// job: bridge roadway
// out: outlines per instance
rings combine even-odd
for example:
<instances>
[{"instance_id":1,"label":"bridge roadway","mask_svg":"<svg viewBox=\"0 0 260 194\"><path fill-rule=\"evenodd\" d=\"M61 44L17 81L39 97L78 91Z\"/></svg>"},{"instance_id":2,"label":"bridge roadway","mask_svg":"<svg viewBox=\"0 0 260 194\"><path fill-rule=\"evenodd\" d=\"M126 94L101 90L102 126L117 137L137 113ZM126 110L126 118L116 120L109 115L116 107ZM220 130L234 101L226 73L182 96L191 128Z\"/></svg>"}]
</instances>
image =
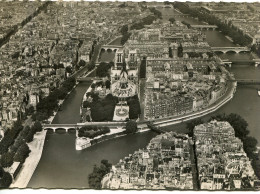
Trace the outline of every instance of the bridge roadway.
<instances>
[{"instance_id":1,"label":"bridge roadway","mask_svg":"<svg viewBox=\"0 0 260 194\"><path fill-rule=\"evenodd\" d=\"M235 82L236 82L240 85L260 85L260 79L233 79L235 80L230 80L228 81Z\"/></svg>"},{"instance_id":2,"label":"bridge roadway","mask_svg":"<svg viewBox=\"0 0 260 194\"><path fill-rule=\"evenodd\" d=\"M101 48L101 50L105 50L106 51L110 49L112 51L116 51L123 48L123 46L115 45L103 45Z\"/></svg>"},{"instance_id":3,"label":"bridge roadway","mask_svg":"<svg viewBox=\"0 0 260 194\"><path fill-rule=\"evenodd\" d=\"M85 82L92 81L96 78L90 77L80 77L76 79L78 82Z\"/></svg>"},{"instance_id":4,"label":"bridge roadway","mask_svg":"<svg viewBox=\"0 0 260 194\"><path fill-rule=\"evenodd\" d=\"M204 24L206 25L189 25L193 28L199 29L203 29L207 30L212 29L214 30L219 27L215 25L210 25Z\"/></svg>"},{"instance_id":5,"label":"bridge roadway","mask_svg":"<svg viewBox=\"0 0 260 194\"><path fill-rule=\"evenodd\" d=\"M217 52L227 53L228 52L234 52L238 53L243 52L249 52L251 51L250 48L246 47L211 47L212 51Z\"/></svg>"},{"instance_id":6,"label":"bridge roadway","mask_svg":"<svg viewBox=\"0 0 260 194\"><path fill-rule=\"evenodd\" d=\"M88 126L98 126L115 127L122 127L126 125L126 122L87 122L85 123L67 124L44 124L42 125L44 130L53 130L55 132L57 129L61 129L66 130L67 133L70 130L76 130L83 127Z\"/></svg>"},{"instance_id":7,"label":"bridge roadway","mask_svg":"<svg viewBox=\"0 0 260 194\"><path fill-rule=\"evenodd\" d=\"M172 5L160 4L151 4L149 5L148 3L147 7L154 8L152 7L157 8L173 8L173 6Z\"/></svg>"}]
</instances>

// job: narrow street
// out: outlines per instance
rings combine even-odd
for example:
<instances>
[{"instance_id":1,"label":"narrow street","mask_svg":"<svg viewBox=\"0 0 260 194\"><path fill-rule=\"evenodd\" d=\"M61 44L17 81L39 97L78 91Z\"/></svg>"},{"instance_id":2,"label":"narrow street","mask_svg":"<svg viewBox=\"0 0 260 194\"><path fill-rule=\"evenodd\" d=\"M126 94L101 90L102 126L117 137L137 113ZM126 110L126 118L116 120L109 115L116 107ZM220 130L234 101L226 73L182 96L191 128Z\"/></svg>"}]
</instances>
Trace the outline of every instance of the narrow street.
<instances>
[{"instance_id":1,"label":"narrow street","mask_svg":"<svg viewBox=\"0 0 260 194\"><path fill-rule=\"evenodd\" d=\"M190 144L190 155L192 168L193 184L193 189L197 191L199 190L199 182L198 177L197 166L195 158L195 151L193 145Z\"/></svg>"}]
</instances>

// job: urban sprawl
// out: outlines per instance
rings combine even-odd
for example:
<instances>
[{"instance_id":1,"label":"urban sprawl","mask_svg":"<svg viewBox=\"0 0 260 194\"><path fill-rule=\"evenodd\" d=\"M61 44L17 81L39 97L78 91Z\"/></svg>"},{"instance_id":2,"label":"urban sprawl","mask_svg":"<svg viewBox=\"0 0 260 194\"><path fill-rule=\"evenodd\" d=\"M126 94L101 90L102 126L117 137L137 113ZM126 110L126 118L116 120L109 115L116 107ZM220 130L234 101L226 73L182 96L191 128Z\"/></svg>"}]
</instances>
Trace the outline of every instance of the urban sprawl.
<instances>
[{"instance_id":1,"label":"urban sprawl","mask_svg":"<svg viewBox=\"0 0 260 194\"><path fill-rule=\"evenodd\" d=\"M233 98L237 84L233 74L228 71L223 60L218 57L206 40L205 31L171 17L165 22L160 11L156 9L159 3L113 2L29 2L15 1L13 2L0 2L0 136L0 187L8 187L14 181L19 170L30 160L30 150L27 144L34 141L34 135L43 132L45 124L51 124L57 112L61 111L62 103L78 83L86 81L92 82L82 98L80 110L81 128L76 128L76 149L81 150L107 139L151 129L161 133L150 141L146 148L136 151L115 164L101 180L102 189L178 189L227 190L256 189L260 188L260 182L245 149L243 140L238 137L234 127L227 121L212 120L203 124L197 124L192 131L192 135L178 134L172 131L165 132L152 124L161 121L167 122L171 118L181 123L184 117L189 120L197 118L199 114L209 114ZM159 5L165 8L171 8L181 14L188 14L199 19L203 17L207 18L205 25L218 27L235 44L248 48L255 56L260 55L260 3L252 3L172 3L166 2ZM7 181L9 173L12 181ZM235 29L233 36L229 33Z\"/></svg>"}]
</instances>

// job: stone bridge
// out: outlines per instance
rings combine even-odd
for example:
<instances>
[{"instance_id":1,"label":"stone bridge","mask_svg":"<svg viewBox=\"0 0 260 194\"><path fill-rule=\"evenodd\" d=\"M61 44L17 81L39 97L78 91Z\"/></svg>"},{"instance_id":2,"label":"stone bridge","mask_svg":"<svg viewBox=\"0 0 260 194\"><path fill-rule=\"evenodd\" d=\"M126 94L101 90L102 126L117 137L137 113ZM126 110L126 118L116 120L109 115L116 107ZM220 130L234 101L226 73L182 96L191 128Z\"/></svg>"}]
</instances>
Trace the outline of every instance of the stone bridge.
<instances>
[{"instance_id":1,"label":"stone bridge","mask_svg":"<svg viewBox=\"0 0 260 194\"><path fill-rule=\"evenodd\" d=\"M206 25L191 25L191 29L192 28L203 30L210 30L210 29L214 30L219 27L215 25L208 25L204 24Z\"/></svg>"},{"instance_id":2,"label":"stone bridge","mask_svg":"<svg viewBox=\"0 0 260 194\"><path fill-rule=\"evenodd\" d=\"M212 49L212 51L217 52L227 53L228 52L234 52L238 53L243 52L250 52L250 48L246 47L211 47Z\"/></svg>"},{"instance_id":3,"label":"stone bridge","mask_svg":"<svg viewBox=\"0 0 260 194\"><path fill-rule=\"evenodd\" d=\"M75 80L78 82L87 82L92 81L96 78L90 77L79 77Z\"/></svg>"},{"instance_id":4,"label":"stone bridge","mask_svg":"<svg viewBox=\"0 0 260 194\"><path fill-rule=\"evenodd\" d=\"M243 65L254 64L256 68L257 67L258 67L260 63L260 59L256 59L240 60L233 60L223 59L222 61L221 59L221 64L228 65L230 68L231 66L231 64L235 63L237 65Z\"/></svg>"},{"instance_id":5,"label":"stone bridge","mask_svg":"<svg viewBox=\"0 0 260 194\"><path fill-rule=\"evenodd\" d=\"M236 81L239 85L260 85L260 79L236 79L232 80L228 80L234 82Z\"/></svg>"},{"instance_id":6,"label":"stone bridge","mask_svg":"<svg viewBox=\"0 0 260 194\"><path fill-rule=\"evenodd\" d=\"M118 50L122 48L123 48L123 46L115 45L104 45L101 47L101 51L110 51L108 50L116 52Z\"/></svg>"},{"instance_id":7,"label":"stone bridge","mask_svg":"<svg viewBox=\"0 0 260 194\"><path fill-rule=\"evenodd\" d=\"M85 126L92 126L109 127L115 127L113 128L120 127L124 127L126 124L126 122L88 122L84 123L68 124L43 124L43 130L52 130L54 132L59 129L64 130L67 132L71 131L76 130Z\"/></svg>"},{"instance_id":8,"label":"stone bridge","mask_svg":"<svg viewBox=\"0 0 260 194\"><path fill-rule=\"evenodd\" d=\"M158 8L173 8L173 6L172 5L160 4L151 4L149 5L148 3L147 7L153 8L151 7Z\"/></svg>"}]
</instances>

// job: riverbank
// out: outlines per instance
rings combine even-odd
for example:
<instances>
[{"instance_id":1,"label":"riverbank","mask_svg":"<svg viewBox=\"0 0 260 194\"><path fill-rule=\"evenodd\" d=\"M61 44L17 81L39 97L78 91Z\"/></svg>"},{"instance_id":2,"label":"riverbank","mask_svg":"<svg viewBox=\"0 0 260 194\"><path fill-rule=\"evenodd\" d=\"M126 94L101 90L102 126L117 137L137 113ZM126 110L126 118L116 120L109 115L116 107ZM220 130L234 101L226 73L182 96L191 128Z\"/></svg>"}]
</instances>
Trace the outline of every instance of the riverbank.
<instances>
[{"instance_id":1,"label":"riverbank","mask_svg":"<svg viewBox=\"0 0 260 194\"><path fill-rule=\"evenodd\" d=\"M87 148L102 142L113 139L120 137L122 137L127 135L129 135L125 133L125 128L121 127L118 127L114 129L110 129L110 132L106 134L101 135L89 140L88 141L87 139L85 144L82 144L82 138L78 143L77 139L78 141L77 137L75 141L76 150L83 150ZM145 132L150 131L150 127L149 129L146 125L146 127L142 128L144 127L139 128L137 132L135 133L141 133ZM90 141L92 145L86 146L87 143L88 145Z\"/></svg>"},{"instance_id":2,"label":"riverbank","mask_svg":"<svg viewBox=\"0 0 260 194\"><path fill-rule=\"evenodd\" d=\"M31 151L28 158L27 158L22 166L22 167L16 178L10 186L10 188L26 188L38 164L40 160L42 153L44 145L46 135L47 131L43 131L39 132L34 135L34 139L32 142L28 143L28 145Z\"/></svg>"},{"instance_id":3,"label":"riverbank","mask_svg":"<svg viewBox=\"0 0 260 194\"><path fill-rule=\"evenodd\" d=\"M59 101L57 110L55 111L54 112L53 116L49 117L48 122L51 123L52 123L55 117L58 112L58 111L64 102L65 100L77 86L79 83L80 82L76 82L75 86L73 87L71 91L66 94L68 95L66 95L64 100L61 100ZM95 68L91 70L92 71L87 72L86 76L90 75L92 73L97 69Z\"/></svg>"}]
</instances>

